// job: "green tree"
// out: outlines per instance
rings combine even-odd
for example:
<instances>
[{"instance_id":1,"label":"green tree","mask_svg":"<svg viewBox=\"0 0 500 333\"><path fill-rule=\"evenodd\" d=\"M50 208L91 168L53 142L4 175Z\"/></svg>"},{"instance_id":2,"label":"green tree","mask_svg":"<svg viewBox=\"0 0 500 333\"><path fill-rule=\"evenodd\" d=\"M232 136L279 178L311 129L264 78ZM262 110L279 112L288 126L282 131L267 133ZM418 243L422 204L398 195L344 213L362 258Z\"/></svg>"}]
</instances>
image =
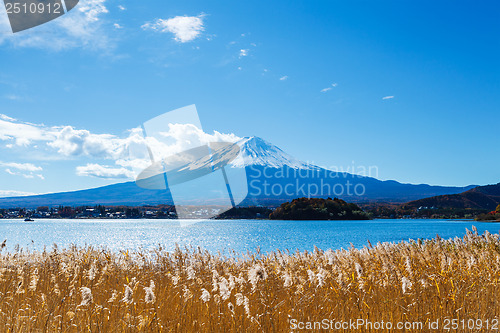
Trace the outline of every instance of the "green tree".
<instances>
[{"instance_id":1,"label":"green tree","mask_svg":"<svg viewBox=\"0 0 500 333\"><path fill-rule=\"evenodd\" d=\"M496 212L500 213L500 203L496 208Z\"/></svg>"}]
</instances>

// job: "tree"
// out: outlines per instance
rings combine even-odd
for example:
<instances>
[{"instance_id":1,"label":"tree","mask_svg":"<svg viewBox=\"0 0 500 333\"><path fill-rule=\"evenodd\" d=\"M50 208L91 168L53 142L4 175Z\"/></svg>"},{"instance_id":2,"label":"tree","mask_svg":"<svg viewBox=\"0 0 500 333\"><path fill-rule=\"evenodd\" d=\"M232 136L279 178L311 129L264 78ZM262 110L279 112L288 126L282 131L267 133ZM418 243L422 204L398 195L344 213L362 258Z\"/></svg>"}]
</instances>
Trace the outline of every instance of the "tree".
<instances>
[{"instance_id":1,"label":"tree","mask_svg":"<svg viewBox=\"0 0 500 333\"><path fill-rule=\"evenodd\" d=\"M500 213L500 203L496 208L496 212Z\"/></svg>"},{"instance_id":2,"label":"tree","mask_svg":"<svg viewBox=\"0 0 500 333\"><path fill-rule=\"evenodd\" d=\"M59 210L59 213L61 217L66 218L73 218L77 215L76 214L75 210L71 207L67 206L68 207L63 207L62 210Z\"/></svg>"}]
</instances>

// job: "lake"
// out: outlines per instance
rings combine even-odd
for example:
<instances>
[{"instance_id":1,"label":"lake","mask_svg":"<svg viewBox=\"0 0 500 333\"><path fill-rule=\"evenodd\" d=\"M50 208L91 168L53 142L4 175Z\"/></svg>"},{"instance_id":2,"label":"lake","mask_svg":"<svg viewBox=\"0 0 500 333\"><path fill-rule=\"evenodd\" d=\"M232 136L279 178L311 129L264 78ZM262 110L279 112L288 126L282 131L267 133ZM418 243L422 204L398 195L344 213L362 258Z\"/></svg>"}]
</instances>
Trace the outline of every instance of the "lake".
<instances>
[{"instance_id":1,"label":"lake","mask_svg":"<svg viewBox=\"0 0 500 333\"><path fill-rule=\"evenodd\" d=\"M172 250L176 245L199 247L214 252L220 251L229 255L231 250L241 253L249 251L254 253L259 246L262 252L273 251L277 249L295 251L313 250L314 245L323 250L332 249L348 248L350 243L359 248L367 244L367 239L374 245L378 242L397 242L402 240L434 238L438 234L443 238L462 237L474 224L480 233L486 230L492 233L498 233L500 223L484 223L472 221L430 220L383 220L361 221L279 221L257 220L210 220L191 224L193 221L161 220L80 220L49 219L32 222L25 222L21 220L0 220L0 241L7 239L7 251L13 251L16 244L25 249L36 250L51 249L54 243L60 247L66 247L72 244L83 245L103 246L114 251L129 249L151 249L160 244L167 250Z\"/></svg>"}]
</instances>

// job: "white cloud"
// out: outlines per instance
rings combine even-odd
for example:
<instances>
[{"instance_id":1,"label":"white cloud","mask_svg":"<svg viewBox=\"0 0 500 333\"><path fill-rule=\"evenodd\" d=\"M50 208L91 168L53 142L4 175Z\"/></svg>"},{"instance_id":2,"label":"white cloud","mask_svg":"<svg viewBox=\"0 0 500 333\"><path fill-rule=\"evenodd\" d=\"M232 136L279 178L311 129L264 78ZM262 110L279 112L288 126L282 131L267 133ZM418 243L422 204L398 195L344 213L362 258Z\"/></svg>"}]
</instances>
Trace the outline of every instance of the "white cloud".
<instances>
[{"instance_id":1,"label":"white cloud","mask_svg":"<svg viewBox=\"0 0 500 333\"><path fill-rule=\"evenodd\" d=\"M1 167L2 166L14 168L23 171L28 171L32 172L37 171L42 171L43 169L44 168L40 167L34 165L30 163L18 163L12 162L8 163L0 162Z\"/></svg>"},{"instance_id":2,"label":"white cloud","mask_svg":"<svg viewBox=\"0 0 500 333\"><path fill-rule=\"evenodd\" d=\"M141 158L134 158L130 156L130 157L124 159L120 159L115 162L116 165L127 169L127 171L136 176L140 174L140 173L151 165L151 161L148 156L144 156Z\"/></svg>"},{"instance_id":3,"label":"white cloud","mask_svg":"<svg viewBox=\"0 0 500 333\"><path fill-rule=\"evenodd\" d=\"M240 138L233 134L225 134L214 131L212 135L204 132L192 124L169 124L165 131L161 133L159 138L143 138L141 128L130 129L126 137L120 137L110 134L96 134L84 129L76 129L71 126L56 126L50 127L36 124L24 123L4 115L0 115L0 141L6 141L6 146L14 145L23 147L27 150L31 149L38 156L44 154L40 159L59 159L86 158L106 160L113 160L117 167L104 166L97 164L89 164L77 168L77 175L105 178L131 178L135 171L136 175L151 164L147 146L151 149L155 157L163 157L178 153L197 145L201 145L211 142L237 142ZM41 168L29 163L0 163L0 167L9 168L9 173L31 178L38 177L42 179Z\"/></svg>"},{"instance_id":4,"label":"white cloud","mask_svg":"<svg viewBox=\"0 0 500 333\"><path fill-rule=\"evenodd\" d=\"M14 141L16 145L21 146L26 146L30 144L34 141L45 141L50 140L51 136L50 131L43 127L27 123L22 123L18 122L14 119L3 115L3 117L0 117L0 140L5 141Z\"/></svg>"},{"instance_id":5,"label":"white cloud","mask_svg":"<svg viewBox=\"0 0 500 333\"><path fill-rule=\"evenodd\" d=\"M242 139L234 134L226 134L215 131L211 134L206 133L194 125L190 124L169 124L165 132L159 132L159 137L147 137L145 140L140 133L140 129L131 131L127 148L128 155L115 161L115 164L127 168L132 169L137 176L142 171L146 168L151 165L150 152L156 161L163 159L192 148L204 145L210 142L235 142Z\"/></svg>"},{"instance_id":6,"label":"white cloud","mask_svg":"<svg viewBox=\"0 0 500 333\"><path fill-rule=\"evenodd\" d=\"M338 84L337 83L333 83L332 82L331 87L328 87L321 90L320 92L324 93L329 91L333 89L333 88L338 86Z\"/></svg>"},{"instance_id":7,"label":"white cloud","mask_svg":"<svg viewBox=\"0 0 500 333\"><path fill-rule=\"evenodd\" d=\"M118 5L118 9L122 11L127 10L125 9L127 8L122 5Z\"/></svg>"},{"instance_id":8,"label":"white cloud","mask_svg":"<svg viewBox=\"0 0 500 333\"><path fill-rule=\"evenodd\" d=\"M115 29L121 29L124 27L118 23L114 23L113 25Z\"/></svg>"},{"instance_id":9,"label":"white cloud","mask_svg":"<svg viewBox=\"0 0 500 333\"><path fill-rule=\"evenodd\" d=\"M184 43L191 41L199 37L204 29L203 19L204 15L203 14L196 16L177 16L173 18L167 19L157 19L152 22L148 22L142 25L142 29L147 30L151 30L163 33L168 32L174 34L174 39L179 42Z\"/></svg>"},{"instance_id":10,"label":"white cloud","mask_svg":"<svg viewBox=\"0 0 500 333\"><path fill-rule=\"evenodd\" d=\"M131 138L122 138L109 134L94 134L87 130L80 130L76 129L71 126L57 126L49 127L42 125L21 122L7 116L1 114L0 119L0 141L7 141L6 146L13 145L24 147L28 147L41 143L42 147L55 149L59 155L64 157L79 156L86 156L96 158L114 159L119 157L123 154L130 139Z\"/></svg>"},{"instance_id":11,"label":"white cloud","mask_svg":"<svg viewBox=\"0 0 500 333\"><path fill-rule=\"evenodd\" d=\"M288 76L287 75L280 77L279 81L280 80L283 81L288 79Z\"/></svg>"},{"instance_id":12,"label":"white cloud","mask_svg":"<svg viewBox=\"0 0 500 333\"><path fill-rule=\"evenodd\" d=\"M94 134L87 130L77 130L70 126L63 127L47 145L58 150L56 151L65 156L76 156L81 155L90 156L96 158L118 158L123 152L126 145L126 139L121 139L113 135L107 134Z\"/></svg>"},{"instance_id":13,"label":"white cloud","mask_svg":"<svg viewBox=\"0 0 500 333\"><path fill-rule=\"evenodd\" d=\"M17 95L10 94L8 95L3 96L7 99L12 100L20 100L21 98L21 97Z\"/></svg>"},{"instance_id":14,"label":"white cloud","mask_svg":"<svg viewBox=\"0 0 500 333\"><path fill-rule=\"evenodd\" d=\"M0 119L7 121L13 122L11 121L16 121L16 119L3 114L0 114Z\"/></svg>"},{"instance_id":15,"label":"white cloud","mask_svg":"<svg viewBox=\"0 0 500 333\"><path fill-rule=\"evenodd\" d=\"M44 178L40 171L43 171L42 167L36 166L30 163L2 162L0 160L0 166L5 167L4 171L11 175L21 176L25 178L30 179L37 177L43 180Z\"/></svg>"},{"instance_id":16,"label":"white cloud","mask_svg":"<svg viewBox=\"0 0 500 333\"><path fill-rule=\"evenodd\" d=\"M125 168L117 168L109 166L102 165L96 164L88 164L85 166L79 166L75 169L78 176L87 176L99 178L112 179L131 179L134 177L134 173L130 170Z\"/></svg>"},{"instance_id":17,"label":"white cloud","mask_svg":"<svg viewBox=\"0 0 500 333\"><path fill-rule=\"evenodd\" d=\"M205 133L203 130L192 124L169 124L167 131L158 133L161 135L161 145L151 140L146 141L153 151L154 156L167 156L181 152L196 146L200 146L212 142L235 142L241 139L241 138L233 134L226 134L216 131L212 134ZM165 142L168 142L172 144L166 144Z\"/></svg>"},{"instance_id":18,"label":"white cloud","mask_svg":"<svg viewBox=\"0 0 500 333\"><path fill-rule=\"evenodd\" d=\"M250 49L241 49L239 55L240 59L242 57L248 56L249 50Z\"/></svg>"},{"instance_id":19,"label":"white cloud","mask_svg":"<svg viewBox=\"0 0 500 333\"><path fill-rule=\"evenodd\" d=\"M104 26L102 18L108 11L105 5L106 0L81 0L75 8L66 14L54 20L37 27L13 34L7 33L0 35L0 44L8 42L17 47L28 47L44 49L50 49L56 51L72 48L82 47L91 49L108 50L112 48L112 44ZM0 6L0 29L4 31L11 31L10 26L4 6Z\"/></svg>"},{"instance_id":20,"label":"white cloud","mask_svg":"<svg viewBox=\"0 0 500 333\"><path fill-rule=\"evenodd\" d=\"M28 196L37 195L37 193L27 192L12 190L0 190L0 197L13 197L24 196Z\"/></svg>"},{"instance_id":21,"label":"white cloud","mask_svg":"<svg viewBox=\"0 0 500 333\"><path fill-rule=\"evenodd\" d=\"M27 179L32 179L36 177L37 177L43 180L45 179L43 175L39 174L27 173L17 171L13 171L9 168L7 168L6 167L5 172L11 175L17 176L21 176Z\"/></svg>"},{"instance_id":22,"label":"white cloud","mask_svg":"<svg viewBox=\"0 0 500 333\"><path fill-rule=\"evenodd\" d=\"M386 96L381 99L385 100L392 99L396 96Z\"/></svg>"}]
</instances>

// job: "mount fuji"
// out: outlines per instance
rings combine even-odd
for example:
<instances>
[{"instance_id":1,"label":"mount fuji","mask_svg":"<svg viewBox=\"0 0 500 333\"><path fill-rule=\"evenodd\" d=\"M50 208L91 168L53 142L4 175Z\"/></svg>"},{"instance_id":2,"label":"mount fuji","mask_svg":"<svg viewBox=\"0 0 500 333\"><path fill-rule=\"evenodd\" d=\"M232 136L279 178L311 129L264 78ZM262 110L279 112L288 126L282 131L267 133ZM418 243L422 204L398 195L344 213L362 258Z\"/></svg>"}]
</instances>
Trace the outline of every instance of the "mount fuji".
<instances>
[{"instance_id":1,"label":"mount fuji","mask_svg":"<svg viewBox=\"0 0 500 333\"><path fill-rule=\"evenodd\" d=\"M338 197L350 202L389 202L400 203L440 195L461 193L477 186L459 187L452 187L406 184L391 180L383 181L371 177L367 177L345 172L339 172L303 162L293 157L274 145L258 137L247 137L236 142L240 147L240 156L229 164L230 168L245 168L247 179L248 194L239 206L251 206L255 205L274 206L298 197ZM22 197L0 198L0 208L51 206L108 205L123 205L134 206L168 204L173 204L172 196L169 190L151 190L140 188L133 182L126 182L85 190ZM213 197L206 201L211 204L217 204L218 197Z\"/></svg>"},{"instance_id":2,"label":"mount fuji","mask_svg":"<svg viewBox=\"0 0 500 333\"><path fill-rule=\"evenodd\" d=\"M232 167L256 166L260 166L272 168L278 168L287 167L295 169L315 169L319 168L296 159L276 146L258 137L247 137L238 141L237 143L240 147L240 154L242 158L236 160L231 163Z\"/></svg>"}]
</instances>

